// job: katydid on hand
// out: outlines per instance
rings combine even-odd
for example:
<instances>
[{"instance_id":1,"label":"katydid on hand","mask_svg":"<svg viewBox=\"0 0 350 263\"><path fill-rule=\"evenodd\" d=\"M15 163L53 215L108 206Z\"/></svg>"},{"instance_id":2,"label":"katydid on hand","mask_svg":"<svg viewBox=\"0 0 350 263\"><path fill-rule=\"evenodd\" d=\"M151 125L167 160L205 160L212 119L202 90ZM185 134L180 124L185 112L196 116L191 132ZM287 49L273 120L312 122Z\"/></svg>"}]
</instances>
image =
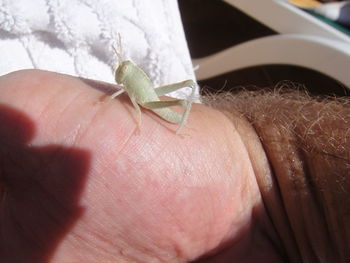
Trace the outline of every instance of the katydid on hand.
<instances>
[{"instance_id":1,"label":"katydid on hand","mask_svg":"<svg viewBox=\"0 0 350 263\"><path fill-rule=\"evenodd\" d=\"M141 128L141 111L140 106L141 106L152 111L157 115L167 121L173 123L179 123L176 133L178 134L187 121L191 108L192 102L195 92L196 83L192 80L187 80L180 82L154 88L151 81L145 72L139 67L129 60L123 61L120 54L114 46L114 48L119 59L119 61L122 61L117 68L115 75L115 79L117 83L122 85L121 89L111 95L110 99L113 99L125 92L127 93L137 113L137 125L139 132ZM188 100L178 99L170 101L161 101L158 97L185 87L190 87L192 90L191 94ZM184 112L180 114L170 109L169 107L179 105L184 108Z\"/></svg>"}]
</instances>

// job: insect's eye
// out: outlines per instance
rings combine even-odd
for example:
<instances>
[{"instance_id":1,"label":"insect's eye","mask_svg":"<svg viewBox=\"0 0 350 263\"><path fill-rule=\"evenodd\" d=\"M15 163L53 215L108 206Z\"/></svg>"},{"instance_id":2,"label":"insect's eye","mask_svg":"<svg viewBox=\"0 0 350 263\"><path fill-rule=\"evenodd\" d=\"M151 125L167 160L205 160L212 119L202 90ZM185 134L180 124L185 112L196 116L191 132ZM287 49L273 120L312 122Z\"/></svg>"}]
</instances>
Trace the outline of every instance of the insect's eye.
<instances>
[{"instance_id":1,"label":"insect's eye","mask_svg":"<svg viewBox=\"0 0 350 263\"><path fill-rule=\"evenodd\" d=\"M118 72L123 73L126 71L128 66L124 64L122 64L118 66L117 69Z\"/></svg>"}]
</instances>

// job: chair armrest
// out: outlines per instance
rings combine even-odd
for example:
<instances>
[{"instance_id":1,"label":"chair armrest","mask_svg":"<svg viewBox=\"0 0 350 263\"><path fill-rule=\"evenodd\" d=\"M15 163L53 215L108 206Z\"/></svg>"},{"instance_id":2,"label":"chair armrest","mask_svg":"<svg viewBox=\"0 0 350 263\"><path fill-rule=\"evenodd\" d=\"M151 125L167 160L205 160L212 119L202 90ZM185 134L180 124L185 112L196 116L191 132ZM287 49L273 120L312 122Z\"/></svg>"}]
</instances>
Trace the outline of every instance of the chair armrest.
<instances>
[{"instance_id":1,"label":"chair armrest","mask_svg":"<svg viewBox=\"0 0 350 263\"><path fill-rule=\"evenodd\" d=\"M304 34L324 37L337 40L344 41L350 44L350 37L342 32L298 8L290 4L285 0L258 0L260 1L252 0L223 0L234 7L239 9L248 15L274 30L282 34Z\"/></svg>"},{"instance_id":2,"label":"chair armrest","mask_svg":"<svg viewBox=\"0 0 350 263\"><path fill-rule=\"evenodd\" d=\"M350 66L350 44L344 42L313 36L292 34L288 35L279 35L266 37L250 41L243 43L202 59L194 60L193 65L199 65L196 75L198 80L206 79L232 71L249 67L263 65L293 65L308 68L322 73L342 83L350 88L350 76L349 72Z\"/></svg>"}]
</instances>

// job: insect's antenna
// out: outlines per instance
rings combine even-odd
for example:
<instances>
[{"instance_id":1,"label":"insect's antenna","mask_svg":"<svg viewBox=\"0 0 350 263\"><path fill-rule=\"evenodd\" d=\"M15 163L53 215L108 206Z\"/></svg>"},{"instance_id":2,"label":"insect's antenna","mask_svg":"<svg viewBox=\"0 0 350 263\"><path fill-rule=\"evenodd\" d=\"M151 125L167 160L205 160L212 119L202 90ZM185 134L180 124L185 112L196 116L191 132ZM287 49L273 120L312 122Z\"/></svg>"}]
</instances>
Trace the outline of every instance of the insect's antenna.
<instances>
[{"instance_id":1,"label":"insect's antenna","mask_svg":"<svg viewBox=\"0 0 350 263\"><path fill-rule=\"evenodd\" d=\"M121 36L118 32L118 39L116 44L115 42L112 46L112 47L114 50L116 54L118 59L118 63L121 64L122 61L124 61L122 50L122 47Z\"/></svg>"},{"instance_id":2,"label":"insect's antenna","mask_svg":"<svg viewBox=\"0 0 350 263\"><path fill-rule=\"evenodd\" d=\"M120 52L120 57L122 60L126 60L125 59L123 56L123 51L122 40L121 35L122 34L118 33L118 44Z\"/></svg>"},{"instance_id":3,"label":"insect's antenna","mask_svg":"<svg viewBox=\"0 0 350 263\"><path fill-rule=\"evenodd\" d=\"M114 50L117 56L118 60L118 64L122 64L120 63L124 60L122 55L118 49L118 48L116 44L113 44L112 47Z\"/></svg>"}]
</instances>

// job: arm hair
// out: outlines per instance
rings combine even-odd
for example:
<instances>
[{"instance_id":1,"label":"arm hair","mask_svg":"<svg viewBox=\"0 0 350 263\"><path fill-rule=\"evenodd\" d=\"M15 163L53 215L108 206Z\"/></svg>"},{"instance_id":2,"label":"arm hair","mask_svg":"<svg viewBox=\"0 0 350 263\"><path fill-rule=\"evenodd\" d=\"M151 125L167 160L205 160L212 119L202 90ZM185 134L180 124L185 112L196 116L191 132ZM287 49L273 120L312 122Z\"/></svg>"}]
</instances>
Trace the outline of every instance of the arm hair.
<instances>
[{"instance_id":1,"label":"arm hair","mask_svg":"<svg viewBox=\"0 0 350 263\"><path fill-rule=\"evenodd\" d=\"M255 172L261 193L271 220L280 238L284 250L291 262L346 262L350 257L350 98L330 98L312 97L303 91L280 90L241 91L237 93L225 93L204 96L204 103L225 113L237 126L249 124L256 135L266 158L267 169L258 169L259 165L255 165ZM262 157L254 158L257 146L251 147L253 139L246 138L248 133L240 133L251 155L252 162L261 162ZM243 130L238 127L238 131Z\"/></svg>"}]
</instances>

